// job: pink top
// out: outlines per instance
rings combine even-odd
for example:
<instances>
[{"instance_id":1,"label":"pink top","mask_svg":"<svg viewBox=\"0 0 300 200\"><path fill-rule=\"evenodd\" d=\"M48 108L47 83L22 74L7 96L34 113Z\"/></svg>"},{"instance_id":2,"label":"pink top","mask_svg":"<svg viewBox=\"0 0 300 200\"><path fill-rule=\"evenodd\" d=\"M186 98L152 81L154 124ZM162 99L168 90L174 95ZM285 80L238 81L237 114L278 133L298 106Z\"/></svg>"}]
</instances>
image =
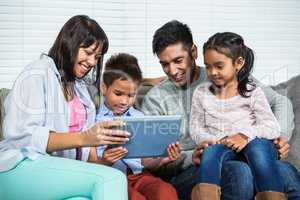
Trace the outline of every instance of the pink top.
<instances>
[{"instance_id":1,"label":"pink top","mask_svg":"<svg viewBox=\"0 0 300 200\"><path fill-rule=\"evenodd\" d=\"M81 131L84 126L86 122L86 110L84 106L81 102L79 98L75 95L71 101L69 101L70 119L69 124L69 130L70 132L74 132ZM76 150L76 158L77 160L81 160L81 154L82 156L81 150L82 149L78 148Z\"/></svg>"},{"instance_id":2,"label":"pink top","mask_svg":"<svg viewBox=\"0 0 300 200\"><path fill-rule=\"evenodd\" d=\"M76 95L74 95L74 98L70 101L69 102L70 115L69 130L71 132L81 131L81 130L84 126L86 122L86 110L84 106Z\"/></svg>"},{"instance_id":3,"label":"pink top","mask_svg":"<svg viewBox=\"0 0 300 200\"><path fill-rule=\"evenodd\" d=\"M276 138L280 136L280 127L273 113L261 88L257 87L251 92L249 93L250 97L249 98L245 98L239 95L226 99L218 99L209 89L210 83L199 86L193 94L192 104L190 124L191 136L196 143L200 143L206 140L219 140L226 136L235 135L233 134L241 133L249 137L249 141L257 137L259 138L272 139Z\"/></svg>"}]
</instances>

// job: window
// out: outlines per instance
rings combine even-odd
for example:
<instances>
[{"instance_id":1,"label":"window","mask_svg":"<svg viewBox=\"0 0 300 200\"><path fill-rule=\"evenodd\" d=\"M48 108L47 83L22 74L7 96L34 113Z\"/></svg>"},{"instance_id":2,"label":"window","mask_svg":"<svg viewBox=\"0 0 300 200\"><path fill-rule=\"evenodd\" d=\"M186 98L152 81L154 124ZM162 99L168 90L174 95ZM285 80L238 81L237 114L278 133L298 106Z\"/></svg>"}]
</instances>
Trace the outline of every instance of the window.
<instances>
[{"instance_id":1,"label":"window","mask_svg":"<svg viewBox=\"0 0 300 200\"><path fill-rule=\"evenodd\" d=\"M197 61L197 65L203 65L202 45L214 32L232 31L241 34L248 45L255 51L256 57L254 76L266 83L274 83L286 80L292 76L300 73L300 2L296 0L247 0L243 1L235 0L230 1L220 0L205 1L201 0L187 0L183 1L155 0L87 0L83 2L79 0L47 0L43 1L35 0L1 0L0 5L0 87L11 88L15 79L24 66L39 56L41 52L48 52L61 27L72 15L85 14L97 20L109 36L110 48L106 60L112 53L125 52L130 53L138 57L140 65L143 71L144 77L156 77L164 74L156 57L152 54L151 43L154 31L169 20L176 19L188 24L192 30L195 42L198 47L199 57Z\"/></svg>"}]
</instances>

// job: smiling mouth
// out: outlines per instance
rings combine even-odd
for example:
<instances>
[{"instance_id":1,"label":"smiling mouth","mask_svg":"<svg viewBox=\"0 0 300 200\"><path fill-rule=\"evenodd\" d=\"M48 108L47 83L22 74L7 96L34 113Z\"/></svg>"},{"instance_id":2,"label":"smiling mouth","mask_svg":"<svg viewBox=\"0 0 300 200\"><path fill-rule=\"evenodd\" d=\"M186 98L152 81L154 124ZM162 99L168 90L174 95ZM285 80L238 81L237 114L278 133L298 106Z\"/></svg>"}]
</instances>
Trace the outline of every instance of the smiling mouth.
<instances>
[{"instance_id":1,"label":"smiling mouth","mask_svg":"<svg viewBox=\"0 0 300 200\"><path fill-rule=\"evenodd\" d=\"M88 69L90 68L84 65L85 64L80 64L81 67L86 71L90 70Z\"/></svg>"},{"instance_id":2,"label":"smiling mouth","mask_svg":"<svg viewBox=\"0 0 300 200\"><path fill-rule=\"evenodd\" d=\"M182 82L180 81L184 80L185 77L184 76L186 75L182 74L180 75L175 76L177 77L173 77L173 81L174 80L177 82Z\"/></svg>"},{"instance_id":3,"label":"smiling mouth","mask_svg":"<svg viewBox=\"0 0 300 200\"><path fill-rule=\"evenodd\" d=\"M116 110L122 112L126 111L128 108L129 107L126 107L116 106Z\"/></svg>"},{"instance_id":4,"label":"smiling mouth","mask_svg":"<svg viewBox=\"0 0 300 200\"><path fill-rule=\"evenodd\" d=\"M213 78L215 79L211 79L211 81L214 85L219 86L223 85L222 79L220 78Z\"/></svg>"}]
</instances>

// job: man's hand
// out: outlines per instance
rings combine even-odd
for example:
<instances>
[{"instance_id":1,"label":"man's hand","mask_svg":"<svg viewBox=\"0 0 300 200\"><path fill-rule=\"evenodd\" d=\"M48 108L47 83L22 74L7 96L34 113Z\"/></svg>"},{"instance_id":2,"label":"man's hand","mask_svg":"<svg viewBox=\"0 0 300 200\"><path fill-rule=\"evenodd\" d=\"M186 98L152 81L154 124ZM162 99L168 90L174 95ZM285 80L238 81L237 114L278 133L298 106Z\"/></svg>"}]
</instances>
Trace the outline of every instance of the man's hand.
<instances>
[{"instance_id":1,"label":"man's hand","mask_svg":"<svg viewBox=\"0 0 300 200\"><path fill-rule=\"evenodd\" d=\"M211 145L217 144L217 142L215 141L205 141L201 143L194 149L193 155L192 153L192 160L193 164L198 165L200 164L200 158L205 148L206 148Z\"/></svg>"},{"instance_id":2,"label":"man's hand","mask_svg":"<svg viewBox=\"0 0 300 200\"><path fill-rule=\"evenodd\" d=\"M243 134L239 133L237 134L223 138L224 139L221 139L220 143L227 146L229 148L237 152L239 152L247 145L248 141L248 137Z\"/></svg>"},{"instance_id":3,"label":"man's hand","mask_svg":"<svg viewBox=\"0 0 300 200\"><path fill-rule=\"evenodd\" d=\"M277 148L278 149L279 157L280 159L284 159L288 157L288 156L290 145L288 144L288 140L282 137L278 137L280 138L275 139L273 142Z\"/></svg>"}]
</instances>

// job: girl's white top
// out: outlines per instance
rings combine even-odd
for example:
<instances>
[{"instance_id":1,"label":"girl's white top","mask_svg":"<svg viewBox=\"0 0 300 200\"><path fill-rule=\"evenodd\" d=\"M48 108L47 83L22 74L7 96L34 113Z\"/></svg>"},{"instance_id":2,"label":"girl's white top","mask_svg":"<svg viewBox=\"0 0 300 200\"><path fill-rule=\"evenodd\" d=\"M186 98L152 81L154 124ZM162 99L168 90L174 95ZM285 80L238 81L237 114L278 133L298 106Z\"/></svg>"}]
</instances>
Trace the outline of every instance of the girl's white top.
<instances>
[{"instance_id":1,"label":"girl's white top","mask_svg":"<svg viewBox=\"0 0 300 200\"><path fill-rule=\"evenodd\" d=\"M249 139L249 141L257 137L259 138L272 139L276 138L280 136L280 127L275 117L261 88L257 87L251 92L247 93L250 97L246 98L239 95L226 99L218 99L209 89L211 83L206 83L199 86L195 91L193 95L191 112L190 127L191 136L197 144L207 140L219 140L226 136L230 136L239 133L246 135Z\"/></svg>"}]
</instances>

